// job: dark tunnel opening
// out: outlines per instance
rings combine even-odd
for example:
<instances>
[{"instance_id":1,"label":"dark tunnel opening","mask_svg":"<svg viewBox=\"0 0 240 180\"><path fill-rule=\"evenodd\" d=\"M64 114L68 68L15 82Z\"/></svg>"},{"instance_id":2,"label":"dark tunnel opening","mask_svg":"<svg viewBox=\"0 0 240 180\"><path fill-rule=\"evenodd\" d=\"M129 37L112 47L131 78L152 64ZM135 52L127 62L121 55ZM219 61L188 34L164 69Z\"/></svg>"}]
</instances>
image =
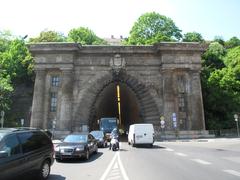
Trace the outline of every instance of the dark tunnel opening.
<instances>
[{"instance_id":1,"label":"dark tunnel opening","mask_svg":"<svg viewBox=\"0 0 240 180\"><path fill-rule=\"evenodd\" d=\"M96 100L94 107L95 110L92 122L90 125L90 129L93 130L99 129L99 124L98 126L97 120L104 117L116 117L119 119L118 105L117 94L117 85L119 85L120 89L120 101L121 107L120 105L121 117L121 123L119 124L119 128L123 129L124 131L128 130L129 126L134 123L138 123L142 122L142 120L140 110L139 103L135 93L126 84L122 83L112 83L103 89L103 90L99 95Z\"/></svg>"}]
</instances>

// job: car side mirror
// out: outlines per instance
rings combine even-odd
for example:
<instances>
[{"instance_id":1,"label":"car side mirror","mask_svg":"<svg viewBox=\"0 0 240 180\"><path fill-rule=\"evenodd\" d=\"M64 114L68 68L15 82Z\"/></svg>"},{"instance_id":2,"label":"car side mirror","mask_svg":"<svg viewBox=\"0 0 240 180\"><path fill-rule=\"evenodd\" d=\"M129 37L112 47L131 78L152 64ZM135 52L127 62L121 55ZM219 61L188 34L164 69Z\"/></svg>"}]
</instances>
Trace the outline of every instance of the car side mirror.
<instances>
[{"instance_id":1,"label":"car side mirror","mask_svg":"<svg viewBox=\"0 0 240 180\"><path fill-rule=\"evenodd\" d=\"M0 151L0 158L4 158L8 157L8 152L4 151Z\"/></svg>"}]
</instances>

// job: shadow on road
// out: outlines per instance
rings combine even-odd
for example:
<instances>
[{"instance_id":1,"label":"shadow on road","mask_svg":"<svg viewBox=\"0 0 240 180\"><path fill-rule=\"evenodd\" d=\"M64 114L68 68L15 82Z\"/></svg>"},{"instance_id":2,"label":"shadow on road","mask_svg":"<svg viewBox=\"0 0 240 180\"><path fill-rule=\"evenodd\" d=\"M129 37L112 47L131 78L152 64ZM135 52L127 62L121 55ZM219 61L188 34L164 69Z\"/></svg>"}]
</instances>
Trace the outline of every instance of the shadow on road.
<instances>
[{"instance_id":1,"label":"shadow on road","mask_svg":"<svg viewBox=\"0 0 240 180\"><path fill-rule=\"evenodd\" d=\"M50 174L49 178L47 179L50 180L64 180L67 178L60 175L54 174Z\"/></svg>"},{"instance_id":2,"label":"shadow on road","mask_svg":"<svg viewBox=\"0 0 240 180\"><path fill-rule=\"evenodd\" d=\"M89 160L85 160L81 158L79 159L80 158L69 159L65 159L59 162L60 163L89 163L96 160L97 159L103 155L103 153L101 152L96 153L98 154L94 154L89 157Z\"/></svg>"},{"instance_id":3,"label":"shadow on road","mask_svg":"<svg viewBox=\"0 0 240 180\"><path fill-rule=\"evenodd\" d=\"M148 145L135 145L135 148L139 148L148 149L162 149L167 148L162 146L156 145L150 146Z\"/></svg>"}]
</instances>

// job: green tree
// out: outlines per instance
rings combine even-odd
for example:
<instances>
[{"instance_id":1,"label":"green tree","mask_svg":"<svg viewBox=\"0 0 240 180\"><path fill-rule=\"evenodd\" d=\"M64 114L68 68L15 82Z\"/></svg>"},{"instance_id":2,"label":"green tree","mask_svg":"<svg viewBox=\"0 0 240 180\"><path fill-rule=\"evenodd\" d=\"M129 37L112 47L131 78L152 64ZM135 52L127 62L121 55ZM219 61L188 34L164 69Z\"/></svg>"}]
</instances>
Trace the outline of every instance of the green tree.
<instances>
[{"instance_id":1,"label":"green tree","mask_svg":"<svg viewBox=\"0 0 240 180\"><path fill-rule=\"evenodd\" d=\"M14 89L17 84L22 83L28 81L32 82L33 70L33 60L27 48L23 39L21 38L17 38L13 36L8 32L7 34L5 33L1 33L0 36L0 43L3 45L0 51L0 109L4 109L5 110L10 108L11 96Z\"/></svg>"},{"instance_id":2,"label":"green tree","mask_svg":"<svg viewBox=\"0 0 240 180\"><path fill-rule=\"evenodd\" d=\"M2 68L6 73L6 74L10 76L11 80L11 81L18 80L25 80L29 78L33 73L33 60L29 52L27 46L26 48L25 42L21 39L14 39L16 40L12 40L9 45L5 51L0 53L0 64Z\"/></svg>"},{"instance_id":3,"label":"green tree","mask_svg":"<svg viewBox=\"0 0 240 180\"><path fill-rule=\"evenodd\" d=\"M203 59L203 66L209 68L217 69L222 68L225 66L223 60L223 58L226 53L225 49L224 48L220 43L216 42L211 42L207 50L203 55L202 57Z\"/></svg>"},{"instance_id":4,"label":"green tree","mask_svg":"<svg viewBox=\"0 0 240 180\"><path fill-rule=\"evenodd\" d=\"M83 45L97 45L106 44L106 42L102 39L97 36L93 31L87 28L83 27L78 27L80 28L75 28L70 30L68 36L68 41L71 42L79 43Z\"/></svg>"},{"instance_id":5,"label":"green tree","mask_svg":"<svg viewBox=\"0 0 240 180\"><path fill-rule=\"evenodd\" d=\"M139 17L137 21L134 24L130 32L130 37L126 40L126 44L133 45L142 45L153 44L157 43L161 41L173 41L180 40L182 36L181 31L170 18L167 17L159 14L155 12L149 12L151 13L146 13Z\"/></svg>"},{"instance_id":6,"label":"green tree","mask_svg":"<svg viewBox=\"0 0 240 180\"><path fill-rule=\"evenodd\" d=\"M231 39L225 42L225 47L228 48L232 48L238 46L240 46L240 39L239 39L236 37L232 37Z\"/></svg>"},{"instance_id":7,"label":"green tree","mask_svg":"<svg viewBox=\"0 0 240 180\"><path fill-rule=\"evenodd\" d=\"M214 42L218 42L220 44L224 46L225 41L224 41L223 37L219 36L215 36L214 38Z\"/></svg>"},{"instance_id":8,"label":"green tree","mask_svg":"<svg viewBox=\"0 0 240 180\"><path fill-rule=\"evenodd\" d=\"M4 110L5 111L9 109L10 108L10 104L11 100L10 98L13 90L13 88L10 81L10 76L5 76L1 69L0 70L0 110Z\"/></svg>"},{"instance_id":9,"label":"green tree","mask_svg":"<svg viewBox=\"0 0 240 180\"><path fill-rule=\"evenodd\" d=\"M184 33L183 40L181 41L186 42L203 42L204 40L201 34L196 32L187 32L185 35Z\"/></svg>"},{"instance_id":10,"label":"green tree","mask_svg":"<svg viewBox=\"0 0 240 180\"><path fill-rule=\"evenodd\" d=\"M51 31L42 31L39 36L34 38L30 38L29 41L31 43L46 42L64 42L66 41L66 37L61 33L59 32L53 31L49 30Z\"/></svg>"},{"instance_id":11,"label":"green tree","mask_svg":"<svg viewBox=\"0 0 240 180\"><path fill-rule=\"evenodd\" d=\"M202 89L204 102L204 106L206 119L206 125L208 129L213 129L236 128L233 120L233 113L239 111L240 103L240 46L230 49L226 52L221 44L217 42L213 42L207 51L204 55L204 59L202 75Z\"/></svg>"}]
</instances>

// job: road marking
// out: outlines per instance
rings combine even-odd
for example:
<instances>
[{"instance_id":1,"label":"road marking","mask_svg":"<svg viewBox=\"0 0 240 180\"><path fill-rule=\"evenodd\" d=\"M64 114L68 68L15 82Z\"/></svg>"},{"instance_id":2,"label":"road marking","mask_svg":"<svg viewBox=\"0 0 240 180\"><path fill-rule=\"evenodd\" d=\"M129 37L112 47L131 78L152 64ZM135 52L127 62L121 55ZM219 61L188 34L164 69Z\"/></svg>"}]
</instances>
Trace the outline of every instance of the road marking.
<instances>
[{"instance_id":1,"label":"road marking","mask_svg":"<svg viewBox=\"0 0 240 180\"><path fill-rule=\"evenodd\" d=\"M125 180L129 180L129 179L123 166L122 162L120 158L120 153L118 152L116 152L113 158L105 171L100 179L101 180L111 180L118 179Z\"/></svg>"},{"instance_id":2,"label":"road marking","mask_svg":"<svg viewBox=\"0 0 240 180\"><path fill-rule=\"evenodd\" d=\"M121 171L124 178L124 180L129 180L129 179L123 166L122 162L120 158L120 154L118 152L118 161L120 168Z\"/></svg>"},{"instance_id":3,"label":"road marking","mask_svg":"<svg viewBox=\"0 0 240 180\"><path fill-rule=\"evenodd\" d=\"M174 150L169 148L167 148L164 150L171 152L175 151Z\"/></svg>"},{"instance_id":4,"label":"road marking","mask_svg":"<svg viewBox=\"0 0 240 180\"><path fill-rule=\"evenodd\" d=\"M234 175L240 177L240 172L233 170L223 170L223 171L232 175Z\"/></svg>"},{"instance_id":5,"label":"road marking","mask_svg":"<svg viewBox=\"0 0 240 180\"><path fill-rule=\"evenodd\" d=\"M117 157L117 154L115 154L113 158L105 171L100 179L101 180L105 180L108 174L111 169L111 168L113 165L113 164Z\"/></svg>"},{"instance_id":6,"label":"road marking","mask_svg":"<svg viewBox=\"0 0 240 180\"><path fill-rule=\"evenodd\" d=\"M179 156L186 157L187 155L183 153L180 153L176 152L175 154Z\"/></svg>"},{"instance_id":7,"label":"road marking","mask_svg":"<svg viewBox=\"0 0 240 180\"><path fill-rule=\"evenodd\" d=\"M204 165L208 165L212 164L212 163L199 159L192 159L192 161L194 161Z\"/></svg>"}]
</instances>

